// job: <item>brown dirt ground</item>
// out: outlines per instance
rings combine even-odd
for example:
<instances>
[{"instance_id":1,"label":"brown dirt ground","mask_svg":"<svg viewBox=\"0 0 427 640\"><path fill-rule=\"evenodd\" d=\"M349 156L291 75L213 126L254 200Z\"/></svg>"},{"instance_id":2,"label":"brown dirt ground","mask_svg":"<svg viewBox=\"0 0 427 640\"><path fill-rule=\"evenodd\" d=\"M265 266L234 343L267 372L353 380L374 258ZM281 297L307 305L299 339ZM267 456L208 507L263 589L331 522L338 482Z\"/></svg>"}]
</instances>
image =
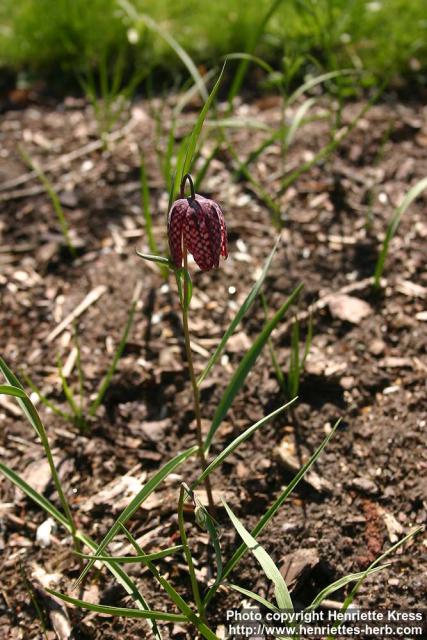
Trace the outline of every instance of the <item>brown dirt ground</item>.
<instances>
[{"instance_id":1,"label":"brown dirt ground","mask_svg":"<svg viewBox=\"0 0 427 640\"><path fill-rule=\"evenodd\" d=\"M381 295L374 295L369 285L356 285L372 274L379 244L391 213L411 184L427 175L427 107L389 103L374 106L330 160L311 168L280 200L284 219L283 237L264 289L271 311L276 310L297 283L305 282L298 309L355 283L354 296L368 303L368 314L356 324L341 320L326 303L314 315L314 340L294 417L284 414L257 432L212 476L214 485L250 529L292 475L274 451L284 438L292 452L296 435L303 461L321 442L338 416L343 424L316 466L322 489L303 482L259 539L277 562L299 549L315 549L319 560L293 590L297 602L304 605L321 587L346 574L364 569L391 541L426 520L425 484L426 360L427 237L426 196L420 196L403 218L386 265L387 284ZM155 125L151 114L161 103L133 105L131 128L105 152L90 149L75 159L63 155L97 140L92 111L75 98L57 105L36 104L4 113L0 125L0 238L1 354L15 373L27 372L50 399L65 407L55 363L59 353L65 362L74 348L70 327L50 343L46 336L93 288L104 284L107 290L78 320L87 398L96 390L120 336L137 281L142 284L141 302L126 350L89 435L79 435L75 427L40 407L62 478L80 527L97 541L106 532L127 498L88 500L120 476L149 474L196 440L175 285L164 283L153 265L141 262L134 250L146 248L139 194L139 160L142 152L148 170L157 240L165 248L166 195L155 151ZM202 274L195 269L191 321L198 372L252 284L276 237L269 211L245 180L233 181L233 162L225 148L212 163L201 191L221 202L229 229L230 256L217 272ZM35 566L62 576L59 586L66 591L80 569L60 528L45 550L36 543L35 531L47 516L2 477L1 482L0 540L2 585L0 591L0 638L42 639L41 624L25 587L24 574L32 581ZM391 558L391 567L366 581L356 599L362 607L420 607L427 584L422 568L425 552L420 536ZM218 452L239 432L284 402L266 348L219 430L212 453ZM0 456L6 464L40 487L56 504L56 496L46 475L41 447L11 398L1 404ZM144 535L147 551L177 542L176 498L179 480L192 480L198 471L196 459L179 471L132 520L131 529L138 538ZM202 388L202 404L207 426L231 374L263 323L263 310L258 302L229 342L224 356ZM74 637L84 640L149 637L145 623L104 617L68 608ZM69 260L51 203L36 179L13 182L26 171L18 152L19 143L46 168L59 193L80 254ZM320 118L302 128L285 161L289 171L311 157L328 138L328 119ZM85 597L119 606L131 605L106 572L87 580ZM277 144L264 153L252 171L272 195L276 192L281 171L280 148ZM276 99L265 98L236 107L236 114L277 126L281 113ZM233 576L234 581L265 596L271 595L268 582L248 555ZM154 608L166 608L168 602L138 565L129 570ZM224 610L239 603L236 593L224 590L212 604L210 623L213 629L224 623ZM180 557L159 563L184 595L190 591L184 563ZM241 158L254 148L265 133L244 128L230 134ZM289 354L289 326L285 320L272 337L281 366L286 370ZM202 580L208 580L206 534L193 527L192 538ZM228 558L238 540L223 511L219 511L224 557ZM165 625L165 638L195 638L194 629ZM344 109L344 122L349 122L363 105L353 104ZM320 103L314 112L321 117L329 105ZM166 105L162 118L167 121L172 105ZM332 597L342 602L345 589ZM48 638L57 637L49 622ZM77 383L75 366L69 380Z\"/></svg>"}]
</instances>

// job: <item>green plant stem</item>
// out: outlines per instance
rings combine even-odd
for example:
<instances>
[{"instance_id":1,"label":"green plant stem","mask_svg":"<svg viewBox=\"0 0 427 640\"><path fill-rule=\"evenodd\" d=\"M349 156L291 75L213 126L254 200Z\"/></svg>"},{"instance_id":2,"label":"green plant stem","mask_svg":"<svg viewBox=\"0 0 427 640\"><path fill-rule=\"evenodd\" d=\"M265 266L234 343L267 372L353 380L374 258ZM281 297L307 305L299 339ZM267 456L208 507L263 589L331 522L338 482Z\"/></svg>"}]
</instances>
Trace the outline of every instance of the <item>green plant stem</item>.
<instances>
[{"instance_id":1,"label":"green plant stem","mask_svg":"<svg viewBox=\"0 0 427 640\"><path fill-rule=\"evenodd\" d=\"M184 500L186 491L184 485L181 484L178 507L178 521L181 540L189 572L193 595L196 606L200 616L204 621L205 617L205 613L195 572L191 551L188 544L188 541L185 529L184 514Z\"/></svg>"},{"instance_id":2,"label":"green plant stem","mask_svg":"<svg viewBox=\"0 0 427 640\"><path fill-rule=\"evenodd\" d=\"M57 472L47 437L45 433L40 434L40 435L52 476L53 481L58 493L61 504L70 525L71 535L73 539L73 544L76 551L80 553L81 549L80 542L77 537L77 529L71 511L70 507L63 491L61 482Z\"/></svg>"},{"instance_id":3,"label":"green plant stem","mask_svg":"<svg viewBox=\"0 0 427 640\"><path fill-rule=\"evenodd\" d=\"M185 276L183 286L182 315L185 344L189 373L193 393L194 409L196 420L196 430L198 447L198 451L203 473L207 467L207 463L205 455L203 438L202 433L200 404L199 391L195 374L192 356L189 330L188 319L188 280ZM204 482L209 506L210 516L215 517L215 509L209 475ZM184 262L184 270L187 271L187 249L184 242L183 250Z\"/></svg>"}]
</instances>

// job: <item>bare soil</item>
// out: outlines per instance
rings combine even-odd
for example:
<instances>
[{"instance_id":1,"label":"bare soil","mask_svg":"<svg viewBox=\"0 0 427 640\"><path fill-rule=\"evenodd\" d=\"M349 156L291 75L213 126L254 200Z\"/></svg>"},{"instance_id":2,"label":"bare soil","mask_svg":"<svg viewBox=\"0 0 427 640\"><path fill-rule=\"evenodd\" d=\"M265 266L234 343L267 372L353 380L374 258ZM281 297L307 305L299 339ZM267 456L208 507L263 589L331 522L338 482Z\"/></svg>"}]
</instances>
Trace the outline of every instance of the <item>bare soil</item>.
<instances>
[{"instance_id":1,"label":"bare soil","mask_svg":"<svg viewBox=\"0 0 427 640\"><path fill-rule=\"evenodd\" d=\"M288 461L306 461L340 416L344 421L315 467L317 486L303 481L259 539L284 571L301 548L314 561L292 582L295 602L305 606L318 590L347 573L361 571L395 540L426 520L425 486L427 237L426 196L421 196L404 215L388 256L383 290L375 294L369 281L390 214L411 185L427 174L427 108L420 105L385 103L373 106L331 158L315 166L280 198L284 224L280 244L264 289L271 314L301 281L305 285L297 309L303 312L313 303L314 338L294 415L283 414L256 433L212 477L213 489L225 496L246 527L251 529L293 475ZM24 109L5 112L0 123L0 321L1 355L16 374L27 373L51 401L66 409L56 364L57 355L70 364L74 347L71 323L53 340L48 335L93 290L103 285L106 291L77 318L87 399L93 395L107 369L124 327L135 287L139 281L143 289L132 332L112 383L87 435L39 405L61 476L79 526L98 542L131 496L132 481L115 496L113 483L125 474L142 481L177 453L195 442L194 417L175 282L164 283L155 266L136 257L136 249L147 249L139 190L140 155L144 157L151 193L155 237L166 254L165 222L167 195L157 160L153 109L160 109L160 101L135 103L122 135L112 142L108 151L97 148L96 122L85 103L71 98L60 104L29 104ZM58 588L68 592L80 565L59 527L45 549L36 540L36 530L47 515L1 477L0 536L0 639L44 638L35 600L46 616L48 638L108 639L150 637L145 622L110 618L67 607L72 635L62 635L35 575L59 574ZM277 234L268 208L245 179L234 180L234 161L225 147L212 164L200 191L221 203L228 224L230 256L216 272L202 273L192 266L194 287L191 326L197 371L201 371L271 250ZM367 580L356 598L361 607L420 608L426 593L425 550L420 536L390 558L391 566ZM0 452L1 460L58 505L39 442L12 398L0 397ZM241 431L285 402L266 347L220 428L212 450L214 456ZM191 459L136 514L129 527L149 552L178 542L176 510L179 480L192 481L198 472L198 461ZM207 427L229 378L265 320L258 301L228 344L224 355L202 387L202 405ZM36 177L20 178L28 171L19 156L20 144L45 168L59 195L79 254L71 259L50 201ZM288 172L311 158L328 139L329 122L322 117L303 126L285 161ZM106 571L89 574L83 597L117 606L133 606ZM279 144L271 146L252 168L254 176L272 196L278 191L282 163ZM246 555L231 580L264 596L272 596L270 585L251 556ZM280 107L275 97L237 106L237 116L256 118L272 127L280 121ZM197 528L189 511L188 524L201 582L209 581L208 561L212 556L205 533ZM142 567L132 565L129 571L154 609L168 608L168 602ZM238 607L241 600L233 590L223 589L212 604L209 623L219 634L228 607ZM183 559L177 556L158 563L185 597L191 590ZM239 156L244 158L266 133L243 127L229 134ZM272 337L280 366L286 371L289 360L289 314ZM239 541L222 508L217 509L226 560ZM195 629L165 624L164 638L196 638ZM364 105L355 103L344 109L343 122L347 124ZM326 296L346 293L364 316L359 318L347 299ZM68 380L78 389L75 363ZM320 117L329 105L325 102L314 111ZM346 588L332 597L343 602ZM24 576L34 587L33 602ZM174 98L162 117L169 118ZM300 324L304 338L307 321Z\"/></svg>"}]
</instances>

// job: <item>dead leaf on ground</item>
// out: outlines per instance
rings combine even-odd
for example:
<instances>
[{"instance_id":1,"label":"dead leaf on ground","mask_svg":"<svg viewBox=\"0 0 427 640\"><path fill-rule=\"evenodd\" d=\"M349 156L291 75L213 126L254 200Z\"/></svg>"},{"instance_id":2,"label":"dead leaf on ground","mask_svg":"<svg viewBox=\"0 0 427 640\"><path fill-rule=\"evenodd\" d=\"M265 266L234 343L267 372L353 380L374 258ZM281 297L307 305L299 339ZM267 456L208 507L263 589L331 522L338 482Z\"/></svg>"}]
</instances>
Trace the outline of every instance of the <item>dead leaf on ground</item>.
<instances>
[{"instance_id":1,"label":"dead leaf on ground","mask_svg":"<svg viewBox=\"0 0 427 640\"><path fill-rule=\"evenodd\" d=\"M284 578L289 589L292 590L305 579L305 578L319 562L319 557L315 548L308 548L306 549L300 549L290 554L284 556L281 561L280 572Z\"/></svg>"},{"instance_id":2,"label":"dead leaf on ground","mask_svg":"<svg viewBox=\"0 0 427 640\"><path fill-rule=\"evenodd\" d=\"M328 304L331 315L335 318L354 324L358 324L366 317L373 313L373 309L367 302L355 297L342 294L335 295L331 295L328 299Z\"/></svg>"}]
</instances>

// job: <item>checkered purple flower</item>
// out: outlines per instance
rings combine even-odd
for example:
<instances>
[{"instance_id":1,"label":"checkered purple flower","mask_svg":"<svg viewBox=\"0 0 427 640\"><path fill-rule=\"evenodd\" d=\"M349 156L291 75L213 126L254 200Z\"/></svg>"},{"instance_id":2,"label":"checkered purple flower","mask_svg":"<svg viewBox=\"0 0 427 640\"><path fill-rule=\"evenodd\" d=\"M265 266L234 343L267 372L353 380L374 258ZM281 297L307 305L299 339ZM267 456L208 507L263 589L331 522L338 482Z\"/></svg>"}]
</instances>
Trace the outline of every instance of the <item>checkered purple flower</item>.
<instances>
[{"instance_id":1,"label":"checkered purple flower","mask_svg":"<svg viewBox=\"0 0 427 640\"><path fill-rule=\"evenodd\" d=\"M227 231L223 213L219 205L214 201L195 193L191 177L187 174L183 179L181 185L181 197L174 202L168 216L168 237L172 261L177 268L182 267L183 259L183 251L187 251L193 255L195 261L202 271L207 271L219 266L220 255L227 259ZM183 197L186 180L190 182L191 194L188 198Z\"/></svg>"}]
</instances>

